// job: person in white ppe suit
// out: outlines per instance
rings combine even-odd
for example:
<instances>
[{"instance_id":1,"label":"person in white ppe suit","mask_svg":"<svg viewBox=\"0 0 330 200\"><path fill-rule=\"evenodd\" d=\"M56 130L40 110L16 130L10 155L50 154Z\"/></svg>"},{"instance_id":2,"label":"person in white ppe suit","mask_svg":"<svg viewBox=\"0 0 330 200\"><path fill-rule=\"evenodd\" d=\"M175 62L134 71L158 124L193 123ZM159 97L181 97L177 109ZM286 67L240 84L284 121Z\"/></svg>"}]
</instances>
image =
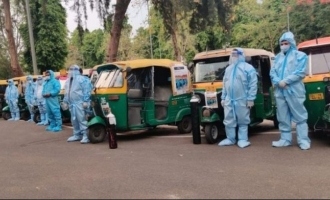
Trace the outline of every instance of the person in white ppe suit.
<instances>
[{"instance_id":1,"label":"person in white ppe suit","mask_svg":"<svg viewBox=\"0 0 330 200\"><path fill-rule=\"evenodd\" d=\"M43 86L43 78L42 76L38 76L36 83L35 89L35 93L34 95L36 104L37 104L39 110L40 116L40 122L36 124L38 125L48 125L48 120L46 106L46 101L44 97L42 96Z\"/></svg>"},{"instance_id":2,"label":"person in white ppe suit","mask_svg":"<svg viewBox=\"0 0 330 200\"><path fill-rule=\"evenodd\" d=\"M305 87L303 81L307 64L307 55L304 53L297 50L296 44L293 33L287 32L281 36L279 41L281 50L281 52L275 56L275 63L270 72L270 76L274 87L274 92L277 109L277 118L279 122L279 127L281 134L280 140L272 142L272 146L279 147L290 146L292 143L291 123L296 122L297 142L302 151L310 148L311 141L308 136L308 127L307 122L308 114L306 108L304 107L305 95Z\"/></svg>"},{"instance_id":3,"label":"person in white ppe suit","mask_svg":"<svg viewBox=\"0 0 330 200\"><path fill-rule=\"evenodd\" d=\"M6 102L9 107L11 114L11 118L7 120L10 121L14 120L16 121L20 120L20 113L18 105L18 98L19 96L18 89L15 85L13 79L9 79L8 81L8 85L5 92L5 98Z\"/></svg>"},{"instance_id":4,"label":"person in white ppe suit","mask_svg":"<svg viewBox=\"0 0 330 200\"><path fill-rule=\"evenodd\" d=\"M27 104L30 115L30 120L29 118L28 122L33 122L34 114L33 109L35 102L34 103L35 97L34 99L35 88L35 84L31 75L30 75L28 76L27 77L25 90L24 94L25 98L26 105Z\"/></svg>"},{"instance_id":5,"label":"person in white ppe suit","mask_svg":"<svg viewBox=\"0 0 330 200\"><path fill-rule=\"evenodd\" d=\"M256 97L257 91L257 72L253 66L245 62L245 56L243 50L240 48L235 48L232 52L230 57L229 66L226 68L223 81L223 87L221 99L222 99L221 104L224 109L224 122L226 134L226 139L222 140L218 145L221 146L234 145L236 142L236 128L238 125L238 140L237 145L242 148L249 146L251 144L248 140L248 126L250 123L250 110L254 105L254 101Z\"/></svg>"},{"instance_id":6,"label":"person in white ppe suit","mask_svg":"<svg viewBox=\"0 0 330 200\"><path fill-rule=\"evenodd\" d=\"M87 132L88 131L87 120L85 115L85 111L90 105L90 98L92 87L90 80L79 73L80 66L74 65L69 68L69 78L66 82L65 87L65 95L63 99L62 105L62 109L65 110L70 109L71 117L71 121L73 128L73 135L67 139L68 142L79 141L82 143L89 143Z\"/></svg>"}]
</instances>

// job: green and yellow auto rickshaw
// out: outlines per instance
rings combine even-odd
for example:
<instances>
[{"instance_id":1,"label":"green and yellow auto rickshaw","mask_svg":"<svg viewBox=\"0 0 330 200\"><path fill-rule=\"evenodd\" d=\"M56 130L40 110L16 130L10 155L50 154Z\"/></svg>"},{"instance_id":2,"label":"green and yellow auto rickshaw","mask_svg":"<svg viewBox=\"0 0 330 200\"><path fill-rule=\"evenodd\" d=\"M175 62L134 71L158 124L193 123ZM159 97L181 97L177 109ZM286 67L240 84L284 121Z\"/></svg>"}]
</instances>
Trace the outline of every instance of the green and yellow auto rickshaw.
<instances>
[{"instance_id":1,"label":"green and yellow auto rickshaw","mask_svg":"<svg viewBox=\"0 0 330 200\"><path fill-rule=\"evenodd\" d=\"M305 77L304 81L306 92L306 97L305 106L308 112L308 125L311 130L329 132L330 128L330 37L323 37L303 42L298 45L298 50L305 52L308 56L308 67L306 72L307 76Z\"/></svg>"},{"instance_id":2,"label":"green and yellow auto rickshaw","mask_svg":"<svg viewBox=\"0 0 330 200\"><path fill-rule=\"evenodd\" d=\"M103 141L106 135L106 117L110 112L113 113L116 119L116 132L122 132L154 128L160 125L170 125L177 126L180 133L190 133L192 127L190 114L190 107L189 102L191 98L191 88L190 73L187 67L181 63L166 59L142 59L138 60L122 61L100 65L94 67L98 73L98 78L95 83L92 98L92 106L95 116L89 120L88 124L89 130L89 138L92 143L97 143Z\"/></svg>"},{"instance_id":3,"label":"green and yellow auto rickshaw","mask_svg":"<svg viewBox=\"0 0 330 200\"><path fill-rule=\"evenodd\" d=\"M14 82L18 89L19 95L18 101L18 105L20 113L20 119L25 120L29 120L30 118L30 113L27 105L25 102L25 98L24 94L27 76L22 76L20 77L16 77L12 78ZM3 119L8 120L10 117L11 119L11 113L8 105L2 108L2 115ZM38 76L36 75L32 75L33 81L35 82Z\"/></svg>"},{"instance_id":4,"label":"green and yellow auto rickshaw","mask_svg":"<svg viewBox=\"0 0 330 200\"><path fill-rule=\"evenodd\" d=\"M0 80L0 115L2 118L2 109L7 106L5 99L4 100L6 88L8 85L8 84L7 80Z\"/></svg>"},{"instance_id":5,"label":"green and yellow auto rickshaw","mask_svg":"<svg viewBox=\"0 0 330 200\"><path fill-rule=\"evenodd\" d=\"M234 48L223 49L204 52L196 54L193 61L190 65L193 69L193 88L194 96L199 100L200 115L200 124L203 128L207 142L211 144L215 143L219 140L219 136L224 133L224 127L223 123L224 115L223 107L221 105L221 98L223 83L222 83L225 70L228 65L231 52ZM276 107L273 95L272 83L269 75L270 69L274 60L274 54L268 51L262 49L242 48L246 57L246 62L250 63L255 68L258 73L258 90L255 105L251 110L250 116L251 120L250 127L252 127L263 122L264 119L273 120L276 127L278 124L276 117Z\"/></svg>"}]
</instances>

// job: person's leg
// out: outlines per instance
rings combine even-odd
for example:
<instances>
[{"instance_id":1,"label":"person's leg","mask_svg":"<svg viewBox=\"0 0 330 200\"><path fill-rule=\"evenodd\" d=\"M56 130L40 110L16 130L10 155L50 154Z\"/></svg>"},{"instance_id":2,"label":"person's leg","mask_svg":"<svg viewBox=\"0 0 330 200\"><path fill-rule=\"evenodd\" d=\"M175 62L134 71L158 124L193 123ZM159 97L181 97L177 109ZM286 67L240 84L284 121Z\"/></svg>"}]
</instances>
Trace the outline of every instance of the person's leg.
<instances>
[{"instance_id":1,"label":"person's leg","mask_svg":"<svg viewBox=\"0 0 330 200\"><path fill-rule=\"evenodd\" d=\"M38 106L38 107L40 115L40 122L37 123L37 125L43 125L45 120L45 110L44 112L43 107L40 103Z\"/></svg>"},{"instance_id":2,"label":"person's leg","mask_svg":"<svg viewBox=\"0 0 330 200\"><path fill-rule=\"evenodd\" d=\"M9 103L8 104L11 115L11 118L8 119L8 121L11 121L15 119L15 114L17 113L14 112L14 108L13 104L14 102L10 100L9 99Z\"/></svg>"},{"instance_id":3,"label":"person's leg","mask_svg":"<svg viewBox=\"0 0 330 200\"><path fill-rule=\"evenodd\" d=\"M18 106L18 102L14 103L16 102L13 102L13 107L15 114L15 119L13 120L17 121L20 120L20 111Z\"/></svg>"},{"instance_id":4,"label":"person's leg","mask_svg":"<svg viewBox=\"0 0 330 200\"><path fill-rule=\"evenodd\" d=\"M296 124L297 142L299 146L302 150L306 150L311 148L310 147L311 142L308 136L308 127L307 122L308 114L306 109L304 106L305 97L300 98L292 96L290 96L287 100L290 110L292 117L293 122L297 123Z\"/></svg>"},{"instance_id":5,"label":"person's leg","mask_svg":"<svg viewBox=\"0 0 330 200\"><path fill-rule=\"evenodd\" d=\"M249 146L251 144L248 140L248 126L250 123L250 109L246 106L246 102L247 101L243 100L236 103L238 104L235 106L235 110L237 118L238 128L238 141L237 145L242 148Z\"/></svg>"},{"instance_id":6,"label":"person's leg","mask_svg":"<svg viewBox=\"0 0 330 200\"><path fill-rule=\"evenodd\" d=\"M231 101L226 101L224 107L224 120L223 122L225 126L226 135L226 139L223 140L217 145L221 146L225 146L232 145L236 143L236 128L237 124L236 122L236 118L234 115L234 110L232 106L234 106L229 102Z\"/></svg>"},{"instance_id":7,"label":"person's leg","mask_svg":"<svg viewBox=\"0 0 330 200\"><path fill-rule=\"evenodd\" d=\"M49 122L49 126L47 126L46 131L51 131L56 125L55 119L53 113L51 109L50 103L47 98L46 102L46 106L47 114Z\"/></svg>"},{"instance_id":8,"label":"person's leg","mask_svg":"<svg viewBox=\"0 0 330 200\"><path fill-rule=\"evenodd\" d=\"M277 117L279 124L279 129L281 133L281 137L280 140L272 142L272 146L277 147L282 147L291 145L292 141L291 124L291 116L287 102L285 98L283 97L276 97Z\"/></svg>"},{"instance_id":9,"label":"person's leg","mask_svg":"<svg viewBox=\"0 0 330 200\"><path fill-rule=\"evenodd\" d=\"M73 135L68 138L67 142L80 141L82 139L82 135L80 129L79 122L77 116L77 108L72 106L70 110L71 116L71 123L73 127Z\"/></svg>"},{"instance_id":10,"label":"person's leg","mask_svg":"<svg viewBox=\"0 0 330 200\"><path fill-rule=\"evenodd\" d=\"M33 105L32 104L28 102L28 108L30 115L30 120L29 118L28 122L33 122L34 120L33 121L34 116L33 109Z\"/></svg>"}]
</instances>

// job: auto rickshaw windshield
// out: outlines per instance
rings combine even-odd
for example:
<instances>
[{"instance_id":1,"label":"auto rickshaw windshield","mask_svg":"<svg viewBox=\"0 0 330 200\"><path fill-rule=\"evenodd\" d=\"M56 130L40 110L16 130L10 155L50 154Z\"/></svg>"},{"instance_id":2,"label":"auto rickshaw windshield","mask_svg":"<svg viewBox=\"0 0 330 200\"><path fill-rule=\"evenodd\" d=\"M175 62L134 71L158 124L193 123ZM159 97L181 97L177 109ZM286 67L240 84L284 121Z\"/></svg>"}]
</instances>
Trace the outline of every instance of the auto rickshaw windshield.
<instances>
[{"instance_id":1,"label":"auto rickshaw windshield","mask_svg":"<svg viewBox=\"0 0 330 200\"><path fill-rule=\"evenodd\" d=\"M225 70L225 69L228 65L229 61L229 56L225 56L227 57L222 57L221 59L211 60L198 62L196 63L195 72L195 82L201 82L218 81L222 81Z\"/></svg>"},{"instance_id":2,"label":"auto rickshaw windshield","mask_svg":"<svg viewBox=\"0 0 330 200\"><path fill-rule=\"evenodd\" d=\"M115 70L110 70L102 71L99 76L98 80L96 81L95 86L97 88L115 88L122 87L123 85L123 75L121 71L122 70L117 69Z\"/></svg>"}]
</instances>

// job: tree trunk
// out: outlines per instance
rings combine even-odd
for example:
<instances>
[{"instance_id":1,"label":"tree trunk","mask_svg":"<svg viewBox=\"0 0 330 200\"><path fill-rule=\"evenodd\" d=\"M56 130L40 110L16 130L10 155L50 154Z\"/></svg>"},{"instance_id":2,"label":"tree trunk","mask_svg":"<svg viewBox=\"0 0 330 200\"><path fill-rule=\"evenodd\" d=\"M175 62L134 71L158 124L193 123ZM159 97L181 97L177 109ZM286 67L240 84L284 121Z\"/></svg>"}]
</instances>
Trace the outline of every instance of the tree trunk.
<instances>
[{"instance_id":1,"label":"tree trunk","mask_svg":"<svg viewBox=\"0 0 330 200\"><path fill-rule=\"evenodd\" d=\"M23 74L21 67L19 66L18 59L17 51L13 34L13 30L11 17L10 6L10 0L1 0L3 1L3 5L5 16L5 28L7 35L8 40L10 57L11 63L12 75L15 77L24 75Z\"/></svg>"},{"instance_id":2,"label":"tree trunk","mask_svg":"<svg viewBox=\"0 0 330 200\"><path fill-rule=\"evenodd\" d=\"M116 5L115 10L114 19L110 34L110 38L111 37L108 45L107 54L107 62L111 62L116 61L119 45L122 27L123 27L123 23L128 6L131 0L118 0Z\"/></svg>"},{"instance_id":3,"label":"tree trunk","mask_svg":"<svg viewBox=\"0 0 330 200\"><path fill-rule=\"evenodd\" d=\"M175 57L177 61L181 61L180 48L179 50L177 39L176 33L173 29L173 31L171 31L171 36L173 44L174 52L174 57Z\"/></svg>"}]
</instances>

